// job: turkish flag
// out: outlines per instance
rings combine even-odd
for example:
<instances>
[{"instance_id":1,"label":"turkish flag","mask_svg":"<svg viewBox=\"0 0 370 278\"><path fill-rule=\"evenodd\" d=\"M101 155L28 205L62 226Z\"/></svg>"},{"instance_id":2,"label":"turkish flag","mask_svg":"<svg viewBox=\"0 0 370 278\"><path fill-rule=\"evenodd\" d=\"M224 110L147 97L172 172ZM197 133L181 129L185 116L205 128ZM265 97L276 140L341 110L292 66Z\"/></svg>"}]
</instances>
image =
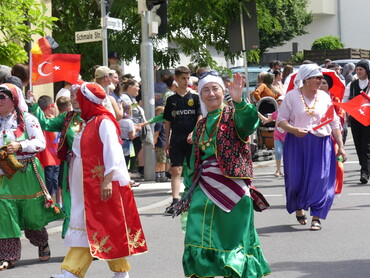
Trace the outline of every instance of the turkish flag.
<instances>
[{"instance_id":1,"label":"turkish flag","mask_svg":"<svg viewBox=\"0 0 370 278\"><path fill-rule=\"evenodd\" d=\"M359 122L365 126L369 126L370 124L370 98L366 93L362 92L360 94L351 100L345 103L339 103L333 102L333 104L340 107L345 110L345 111Z\"/></svg>"},{"instance_id":2,"label":"turkish flag","mask_svg":"<svg viewBox=\"0 0 370 278\"><path fill-rule=\"evenodd\" d=\"M66 81L73 84L77 81L80 71L80 64L81 54L54 54L48 55L32 54L32 81L34 85L38 85L61 81Z\"/></svg>"},{"instance_id":3,"label":"turkish flag","mask_svg":"<svg viewBox=\"0 0 370 278\"><path fill-rule=\"evenodd\" d=\"M316 130L327 124L328 124L334 120L334 105L331 105L328 109L324 116L321 119L319 125L318 125L312 129L315 130Z\"/></svg>"}]
</instances>

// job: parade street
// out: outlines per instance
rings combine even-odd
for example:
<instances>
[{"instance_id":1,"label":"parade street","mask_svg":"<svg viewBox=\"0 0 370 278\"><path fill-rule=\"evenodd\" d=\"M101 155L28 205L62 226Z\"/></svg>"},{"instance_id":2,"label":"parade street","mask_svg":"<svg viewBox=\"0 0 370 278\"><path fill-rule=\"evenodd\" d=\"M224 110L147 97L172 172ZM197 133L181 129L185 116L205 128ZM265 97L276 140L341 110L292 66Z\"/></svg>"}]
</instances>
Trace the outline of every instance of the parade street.
<instances>
[{"instance_id":1,"label":"parade street","mask_svg":"<svg viewBox=\"0 0 370 278\"><path fill-rule=\"evenodd\" d=\"M352 139L350 135L345 145L349 160L345 164L345 182L342 194L336 197L327 219L322 221L322 231L309 231L311 217L307 225L303 226L297 222L294 215L289 215L285 208L284 177L275 178L273 174L275 170L275 160L255 163L255 174L254 185L261 190L270 203L270 208L262 213L255 213L255 222L264 254L270 266L272 273L269 277L276 278L365 278L370 277L370 249L367 244L370 230L370 185L363 185L359 183L359 167ZM165 208L170 202L170 183L144 183L139 187L134 189L137 203L139 210L149 249L148 253L128 258L132 268L129 273L131 278L177 278L184 277L182 268L183 234L179 217L174 219L163 214ZM60 272L60 267L67 250L61 238L61 222L54 222L48 226L50 235L51 259L45 263L39 263L37 253L37 248L33 246L23 237L22 242L22 257L13 270L8 270L0 273L0 278L22 278L27 277L48 278L51 274ZM109 278L113 276L105 261L94 261L88 271L86 277L91 278L100 277Z\"/></svg>"}]
</instances>

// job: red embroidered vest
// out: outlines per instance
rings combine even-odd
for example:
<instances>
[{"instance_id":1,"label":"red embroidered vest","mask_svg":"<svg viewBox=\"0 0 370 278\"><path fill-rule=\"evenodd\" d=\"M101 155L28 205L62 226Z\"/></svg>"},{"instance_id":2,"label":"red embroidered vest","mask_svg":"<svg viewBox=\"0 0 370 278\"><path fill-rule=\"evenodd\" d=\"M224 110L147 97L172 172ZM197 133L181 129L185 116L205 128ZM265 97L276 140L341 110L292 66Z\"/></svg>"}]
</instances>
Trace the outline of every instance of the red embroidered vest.
<instances>
[{"instance_id":1,"label":"red embroidered vest","mask_svg":"<svg viewBox=\"0 0 370 278\"><path fill-rule=\"evenodd\" d=\"M249 143L245 142L249 139L247 138L243 141L238 135L233 118L234 112L234 108L225 106L221 115L221 119L218 128L216 138L216 158L222 173L227 177L249 179L253 177L252 158ZM199 142L203 126L207 118L203 118L197 123L196 132L196 137L194 142L195 172L194 177L198 176L197 175L198 168L201 162L201 155L199 147Z\"/></svg>"},{"instance_id":2,"label":"red embroidered vest","mask_svg":"<svg viewBox=\"0 0 370 278\"><path fill-rule=\"evenodd\" d=\"M100 139L99 132L99 127L103 119L111 120L105 115L101 115L96 117L87 123L81 138L81 153L83 169L83 183L86 227L88 239L92 256L105 260L117 259L131 255L146 252L147 249L146 242L142 229L132 191L129 186L119 186L119 182L112 181L112 197L107 201L101 201L100 186L104 178L105 169L103 155L103 144Z\"/></svg>"}]
</instances>

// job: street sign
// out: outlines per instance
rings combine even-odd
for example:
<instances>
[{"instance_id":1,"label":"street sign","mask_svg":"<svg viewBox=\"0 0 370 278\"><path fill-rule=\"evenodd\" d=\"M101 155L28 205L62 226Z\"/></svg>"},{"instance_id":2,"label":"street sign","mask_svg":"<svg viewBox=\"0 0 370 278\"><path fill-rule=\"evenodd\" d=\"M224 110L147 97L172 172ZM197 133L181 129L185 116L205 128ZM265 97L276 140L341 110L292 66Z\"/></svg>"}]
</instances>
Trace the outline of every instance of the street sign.
<instances>
[{"instance_id":1,"label":"street sign","mask_svg":"<svg viewBox=\"0 0 370 278\"><path fill-rule=\"evenodd\" d=\"M85 43L98 41L102 41L102 29L94 29L96 30L91 30L85 31L75 32L75 43Z\"/></svg>"},{"instance_id":2,"label":"street sign","mask_svg":"<svg viewBox=\"0 0 370 278\"><path fill-rule=\"evenodd\" d=\"M120 31L122 31L122 19L115 18L109 17L107 17L107 26L106 24L107 29L115 30Z\"/></svg>"}]
</instances>

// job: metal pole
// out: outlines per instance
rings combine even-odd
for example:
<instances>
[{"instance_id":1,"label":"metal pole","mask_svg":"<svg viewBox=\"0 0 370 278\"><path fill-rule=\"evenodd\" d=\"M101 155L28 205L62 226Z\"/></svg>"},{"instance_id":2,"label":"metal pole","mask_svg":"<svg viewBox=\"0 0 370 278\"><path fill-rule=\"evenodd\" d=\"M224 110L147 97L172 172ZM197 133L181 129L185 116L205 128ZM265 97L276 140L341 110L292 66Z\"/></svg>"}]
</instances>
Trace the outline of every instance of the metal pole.
<instances>
[{"instance_id":1,"label":"metal pole","mask_svg":"<svg viewBox=\"0 0 370 278\"><path fill-rule=\"evenodd\" d=\"M106 15L106 0L101 0L101 14L102 32L102 44L103 66L108 66L108 42L107 27L106 20L107 22Z\"/></svg>"},{"instance_id":2,"label":"metal pole","mask_svg":"<svg viewBox=\"0 0 370 278\"><path fill-rule=\"evenodd\" d=\"M147 10L141 13L142 31L142 41L140 46L141 56L140 64L141 76L142 80L141 85L143 102L143 106L145 113L147 119L151 119L154 115L154 73L153 50L153 45L151 40L149 37L150 11ZM155 180L155 164L156 164L154 151L152 146L148 145L144 145L144 177L147 181L151 180Z\"/></svg>"},{"instance_id":3,"label":"metal pole","mask_svg":"<svg viewBox=\"0 0 370 278\"><path fill-rule=\"evenodd\" d=\"M247 95L243 97L249 102L250 101L249 92L249 84L248 71L247 52L245 42L245 36L244 23L242 3L240 1L239 5L240 9L240 16L241 32L241 36L243 53L245 73L245 78L246 94Z\"/></svg>"}]
</instances>

